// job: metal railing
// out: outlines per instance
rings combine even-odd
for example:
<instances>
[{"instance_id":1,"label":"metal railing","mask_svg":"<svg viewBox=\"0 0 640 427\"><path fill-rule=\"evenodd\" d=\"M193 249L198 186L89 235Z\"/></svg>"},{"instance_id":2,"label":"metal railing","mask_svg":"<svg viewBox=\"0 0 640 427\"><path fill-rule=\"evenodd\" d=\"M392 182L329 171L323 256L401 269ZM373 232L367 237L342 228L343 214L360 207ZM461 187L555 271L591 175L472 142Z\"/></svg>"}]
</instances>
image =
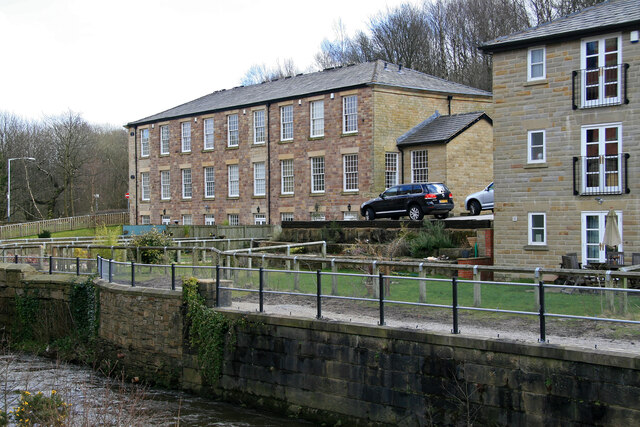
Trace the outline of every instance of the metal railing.
<instances>
[{"instance_id":1,"label":"metal railing","mask_svg":"<svg viewBox=\"0 0 640 427\"><path fill-rule=\"evenodd\" d=\"M590 196L595 195L620 194L630 194L628 174L628 161L630 157L630 153L622 153L615 155L585 156L573 157L573 194Z\"/></svg>"},{"instance_id":2,"label":"metal railing","mask_svg":"<svg viewBox=\"0 0 640 427\"><path fill-rule=\"evenodd\" d=\"M597 68L576 70L572 72L572 109L603 107L623 104L628 104L629 100L627 94L627 77L629 64L617 64L619 65L601 67Z\"/></svg>"},{"instance_id":3,"label":"metal railing","mask_svg":"<svg viewBox=\"0 0 640 427\"><path fill-rule=\"evenodd\" d=\"M78 229L95 227L101 225L120 225L129 223L129 212L112 213L69 217L38 221L6 225L0 226L0 239L7 239L32 235L37 235L45 230L52 232L66 231Z\"/></svg>"}]
</instances>

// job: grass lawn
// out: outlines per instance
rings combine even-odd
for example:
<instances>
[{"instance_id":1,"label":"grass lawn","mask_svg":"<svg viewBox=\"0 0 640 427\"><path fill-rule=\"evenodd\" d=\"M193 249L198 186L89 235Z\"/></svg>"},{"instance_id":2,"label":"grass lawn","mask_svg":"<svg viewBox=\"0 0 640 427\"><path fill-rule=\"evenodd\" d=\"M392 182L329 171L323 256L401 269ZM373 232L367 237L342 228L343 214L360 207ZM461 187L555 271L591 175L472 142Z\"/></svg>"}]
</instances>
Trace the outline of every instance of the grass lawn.
<instances>
[{"instance_id":1,"label":"grass lawn","mask_svg":"<svg viewBox=\"0 0 640 427\"><path fill-rule=\"evenodd\" d=\"M80 229L67 231L55 232L51 233L51 237L88 237L96 235L96 228L86 228ZM116 226L108 226L107 229L111 230L118 229L118 234L122 235L122 226L118 225ZM25 239L27 238L34 239L38 237L37 235L33 235L29 236L23 237L19 239Z\"/></svg>"}]
</instances>

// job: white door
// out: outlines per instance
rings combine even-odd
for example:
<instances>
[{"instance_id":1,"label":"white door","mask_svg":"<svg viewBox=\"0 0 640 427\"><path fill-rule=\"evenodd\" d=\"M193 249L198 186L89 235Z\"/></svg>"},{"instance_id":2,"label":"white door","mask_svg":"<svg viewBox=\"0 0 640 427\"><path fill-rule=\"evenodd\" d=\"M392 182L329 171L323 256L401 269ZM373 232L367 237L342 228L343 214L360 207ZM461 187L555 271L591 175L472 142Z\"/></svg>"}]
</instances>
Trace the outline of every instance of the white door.
<instances>
[{"instance_id":1,"label":"white door","mask_svg":"<svg viewBox=\"0 0 640 427\"><path fill-rule=\"evenodd\" d=\"M606 261L605 247L602 243L604 236L606 221L606 216L609 211L597 211L595 212L582 212L582 264L585 265L589 263L600 263ZM622 230L622 211L616 211L618 218L618 225L621 237L623 237ZM617 249L622 252L622 245Z\"/></svg>"},{"instance_id":2,"label":"white door","mask_svg":"<svg viewBox=\"0 0 640 427\"><path fill-rule=\"evenodd\" d=\"M582 44L582 67L584 71L583 81L582 102L583 107L602 105L603 103L610 104L614 104L620 102L620 94L621 90L620 86L621 69L620 65L621 57L619 35L591 40L585 40Z\"/></svg>"},{"instance_id":3,"label":"white door","mask_svg":"<svg viewBox=\"0 0 640 427\"><path fill-rule=\"evenodd\" d=\"M584 175L582 192L592 194L603 194L620 193L622 188L621 159L621 126L616 124L596 126L586 126L582 128L582 142L583 170Z\"/></svg>"}]
</instances>

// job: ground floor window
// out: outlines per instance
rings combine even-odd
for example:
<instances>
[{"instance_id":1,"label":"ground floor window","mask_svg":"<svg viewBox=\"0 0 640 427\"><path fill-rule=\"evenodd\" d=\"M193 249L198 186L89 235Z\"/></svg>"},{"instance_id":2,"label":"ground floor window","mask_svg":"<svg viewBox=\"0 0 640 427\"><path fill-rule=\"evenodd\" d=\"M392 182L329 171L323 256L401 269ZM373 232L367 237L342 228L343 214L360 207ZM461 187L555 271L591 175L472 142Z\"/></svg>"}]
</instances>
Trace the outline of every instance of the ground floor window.
<instances>
[{"instance_id":1,"label":"ground floor window","mask_svg":"<svg viewBox=\"0 0 640 427\"><path fill-rule=\"evenodd\" d=\"M170 225L171 223L170 216L166 215L162 215L161 218L161 224L164 225Z\"/></svg>"},{"instance_id":2,"label":"ground floor window","mask_svg":"<svg viewBox=\"0 0 640 427\"><path fill-rule=\"evenodd\" d=\"M358 220L358 214L355 212L344 212L344 219L345 221L349 221Z\"/></svg>"},{"instance_id":3,"label":"ground floor window","mask_svg":"<svg viewBox=\"0 0 640 427\"><path fill-rule=\"evenodd\" d=\"M228 218L229 225L235 226L239 225L239 214L230 214L229 213Z\"/></svg>"},{"instance_id":4,"label":"ground floor window","mask_svg":"<svg viewBox=\"0 0 640 427\"><path fill-rule=\"evenodd\" d=\"M423 183L428 182L428 154L427 150L417 150L411 152L411 164L412 182L417 183Z\"/></svg>"},{"instance_id":5,"label":"ground floor window","mask_svg":"<svg viewBox=\"0 0 640 427\"><path fill-rule=\"evenodd\" d=\"M257 225L266 225L266 214L254 214L254 224Z\"/></svg>"},{"instance_id":6,"label":"ground floor window","mask_svg":"<svg viewBox=\"0 0 640 427\"><path fill-rule=\"evenodd\" d=\"M528 244L531 245L547 245L546 236L546 213L529 213L528 216L529 231Z\"/></svg>"},{"instance_id":7,"label":"ground floor window","mask_svg":"<svg viewBox=\"0 0 640 427\"><path fill-rule=\"evenodd\" d=\"M325 215L324 213L320 213L314 212L315 213L311 213L311 220L314 221L325 221Z\"/></svg>"},{"instance_id":8,"label":"ground floor window","mask_svg":"<svg viewBox=\"0 0 640 427\"><path fill-rule=\"evenodd\" d=\"M605 233L608 211L588 211L581 213L582 252L582 261L583 265L590 263L600 263L606 261L606 248L604 244ZM622 211L615 211L618 222L618 230L621 238L623 238ZM622 245L620 245L615 249L619 252L622 252Z\"/></svg>"},{"instance_id":9,"label":"ground floor window","mask_svg":"<svg viewBox=\"0 0 640 427\"><path fill-rule=\"evenodd\" d=\"M142 225L150 225L151 223L150 216L148 215L142 215L141 217L141 221Z\"/></svg>"},{"instance_id":10,"label":"ground floor window","mask_svg":"<svg viewBox=\"0 0 640 427\"><path fill-rule=\"evenodd\" d=\"M212 214L205 214L204 217L204 221L205 225L215 225L215 216Z\"/></svg>"},{"instance_id":11,"label":"ground floor window","mask_svg":"<svg viewBox=\"0 0 640 427\"><path fill-rule=\"evenodd\" d=\"M190 214L186 214L182 215L182 225L192 225L192 215Z\"/></svg>"},{"instance_id":12,"label":"ground floor window","mask_svg":"<svg viewBox=\"0 0 640 427\"><path fill-rule=\"evenodd\" d=\"M281 214L281 221L284 222L289 221L293 221L294 219L294 214L291 212L284 212L282 213Z\"/></svg>"}]
</instances>

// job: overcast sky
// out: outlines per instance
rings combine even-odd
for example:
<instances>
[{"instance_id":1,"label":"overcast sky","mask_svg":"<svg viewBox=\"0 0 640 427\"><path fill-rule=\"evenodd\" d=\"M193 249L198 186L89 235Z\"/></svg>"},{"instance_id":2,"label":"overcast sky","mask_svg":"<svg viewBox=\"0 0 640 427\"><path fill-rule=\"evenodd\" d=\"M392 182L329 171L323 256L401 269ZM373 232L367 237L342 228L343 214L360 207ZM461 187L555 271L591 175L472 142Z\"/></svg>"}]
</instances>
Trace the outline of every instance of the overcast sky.
<instances>
[{"instance_id":1,"label":"overcast sky","mask_svg":"<svg viewBox=\"0 0 640 427\"><path fill-rule=\"evenodd\" d=\"M403 0L270 0L214 0L0 0L0 39L2 43L0 66L0 109L30 119L41 119L47 115L57 115L69 110L79 113L90 123L121 125L162 111L217 90L235 87L252 64L275 65L276 61L291 58L302 71L313 65L313 57L318 51L323 38L334 39L334 23L341 18L349 34L366 29L370 16L400 4Z\"/></svg>"}]
</instances>

